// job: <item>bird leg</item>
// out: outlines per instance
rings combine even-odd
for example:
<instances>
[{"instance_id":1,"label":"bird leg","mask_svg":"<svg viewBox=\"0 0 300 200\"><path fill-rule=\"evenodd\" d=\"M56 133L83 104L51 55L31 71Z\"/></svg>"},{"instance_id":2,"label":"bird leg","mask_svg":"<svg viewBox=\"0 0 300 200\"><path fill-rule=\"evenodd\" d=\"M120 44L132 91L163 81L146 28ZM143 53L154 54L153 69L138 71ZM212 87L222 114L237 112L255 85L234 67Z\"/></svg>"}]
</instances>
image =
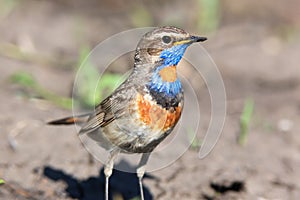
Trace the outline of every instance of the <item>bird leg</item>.
<instances>
[{"instance_id":1,"label":"bird leg","mask_svg":"<svg viewBox=\"0 0 300 200\"><path fill-rule=\"evenodd\" d=\"M150 153L144 153L142 156L137 169L137 175L139 180L139 184L140 190L141 200L144 200L144 195L143 190L142 179L144 175L145 171L145 168L150 155Z\"/></svg>"},{"instance_id":2,"label":"bird leg","mask_svg":"<svg viewBox=\"0 0 300 200\"><path fill-rule=\"evenodd\" d=\"M109 178L112 174L114 163L114 161L117 157L120 152L120 150L119 149L115 149L111 151L110 150L110 154L104 168L105 180L105 200L108 200L109 180Z\"/></svg>"}]
</instances>

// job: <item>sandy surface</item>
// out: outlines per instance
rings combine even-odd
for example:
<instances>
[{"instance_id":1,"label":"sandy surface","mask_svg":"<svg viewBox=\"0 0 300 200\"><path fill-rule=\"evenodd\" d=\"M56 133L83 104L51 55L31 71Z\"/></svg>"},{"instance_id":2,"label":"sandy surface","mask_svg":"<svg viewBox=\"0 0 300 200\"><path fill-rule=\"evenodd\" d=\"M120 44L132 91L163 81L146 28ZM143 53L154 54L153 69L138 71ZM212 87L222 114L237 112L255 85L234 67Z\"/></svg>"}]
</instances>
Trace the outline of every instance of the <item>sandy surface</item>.
<instances>
[{"instance_id":1,"label":"sandy surface","mask_svg":"<svg viewBox=\"0 0 300 200\"><path fill-rule=\"evenodd\" d=\"M224 80L227 96L227 115L222 135L216 146L209 156L202 160L198 159L198 151L193 149L186 151L182 157L168 167L148 174L144 180L146 199L196 199L215 200L219 199L268 200L297 200L300 196L300 139L299 135L300 127L300 86L299 60L300 44L299 35L294 34L287 40L277 33L272 23L252 21L230 23L231 17L224 17L226 22L204 45L220 69ZM34 55L47 60L45 63L37 59L29 60L15 59L8 55L0 55L0 173L6 184L0 186L0 199L101 199L103 195L104 181L102 164L91 159L77 136L75 127L52 127L45 125L46 121L59 117L70 115L71 111L62 109L42 99L29 99L22 96L22 89L7 80L10 75L21 70L31 72L43 87L64 96L70 96L75 73L70 66L76 65L79 47L85 43L95 44L110 35L129 28L130 24L127 18L121 23L120 18L127 15L116 8L109 13L105 7L88 11L96 2L92 3L88 6L78 5L56 1L27 1L30 3L18 5L13 12L1 19L0 28L0 45L4 46L8 43L15 44ZM111 191L116 199L131 199L139 195L136 175L116 171L111 180ZM243 109L244 100L250 96L255 102L255 108L246 146L241 146L236 142L239 131L239 119ZM208 97L200 99L202 123L199 132L200 136L206 130L210 115ZM17 133L15 140L17 144L14 151L9 144L9 138ZM282 17L287 21L293 23L294 12L291 12L292 17ZM200 87L200 94L207 95L205 88ZM76 23L81 23L84 28L79 29ZM282 9L275 10L276 13L283 13ZM64 63L64 67L54 65ZM111 9L113 5L106 5ZM111 14L110 18L104 17Z\"/></svg>"}]
</instances>

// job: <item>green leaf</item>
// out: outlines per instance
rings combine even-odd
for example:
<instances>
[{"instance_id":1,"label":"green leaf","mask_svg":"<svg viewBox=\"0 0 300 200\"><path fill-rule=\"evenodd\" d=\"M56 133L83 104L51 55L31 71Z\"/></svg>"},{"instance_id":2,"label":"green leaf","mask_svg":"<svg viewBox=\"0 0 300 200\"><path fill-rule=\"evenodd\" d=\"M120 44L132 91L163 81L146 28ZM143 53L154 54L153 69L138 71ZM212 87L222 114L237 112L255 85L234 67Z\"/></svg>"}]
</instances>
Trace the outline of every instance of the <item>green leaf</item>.
<instances>
[{"instance_id":1,"label":"green leaf","mask_svg":"<svg viewBox=\"0 0 300 200\"><path fill-rule=\"evenodd\" d=\"M189 140L191 144L190 147L192 150L196 150L202 145L202 141L198 138L196 134L192 128L189 128L185 131L187 131L187 135Z\"/></svg>"},{"instance_id":2,"label":"green leaf","mask_svg":"<svg viewBox=\"0 0 300 200\"><path fill-rule=\"evenodd\" d=\"M0 3L0 18L3 18L9 15L15 8L20 1L18 0L2 0Z\"/></svg>"},{"instance_id":3,"label":"green leaf","mask_svg":"<svg viewBox=\"0 0 300 200\"><path fill-rule=\"evenodd\" d=\"M200 32L205 32L207 33L215 31L218 27L220 22L220 1L218 0L198 0L199 10L200 10L198 13L198 26L200 30Z\"/></svg>"},{"instance_id":4,"label":"green leaf","mask_svg":"<svg viewBox=\"0 0 300 200\"><path fill-rule=\"evenodd\" d=\"M247 141L249 129L249 125L251 121L254 108L254 102L252 99L248 98L245 102L243 111L240 118L240 132L238 140L238 143L241 145L245 145Z\"/></svg>"},{"instance_id":5,"label":"green leaf","mask_svg":"<svg viewBox=\"0 0 300 200\"><path fill-rule=\"evenodd\" d=\"M2 179L0 179L0 185L3 184L5 184L5 181Z\"/></svg>"},{"instance_id":6,"label":"green leaf","mask_svg":"<svg viewBox=\"0 0 300 200\"><path fill-rule=\"evenodd\" d=\"M113 92L125 79L126 77L123 76L119 74L105 73L103 75L98 83L97 87L97 91L101 91L99 93L99 95L96 100L97 104L101 100L106 96Z\"/></svg>"},{"instance_id":7,"label":"green leaf","mask_svg":"<svg viewBox=\"0 0 300 200\"><path fill-rule=\"evenodd\" d=\"M53 93L42 87L30 73L21 71L22 72L16 72L15 74L11 75L10 80L15 84L17 84L26 89L28 89L36 95L50 101L58 106L68 109L71 109L72 107L72 99L59 96Z\"/></svg>"},{"instance_id":8,"label":"green leaf","mask_svg":"<svg viewBox=\"0 0 300 200\"><path fill-rule=\"evenodd\" d=\"M80 56L78 64L81 68L80 69L80 75L77 81L76 95L79 101L78 104L84 107L91 108L98 104L101 100L112 92L118 85L120 83L124 80L124 76L117 74L109 73L105 73L100 77L97 67L92 64L88 58L88 56L90 51L87 47L83 47L80 52Z\"/></svg>"},{"instance_id":9,"label":"green leaf","mask_svg":"<svg viewBox=\"0 0 300 200\"><path fill-rule=\"evenodd\" d=\"M22 86L29 87L33 87L37 84L36 81L30 73L25 72L21 71L22 72L18 72L12 75L10 78L12 82L18 84Z\"/></svg>"}]
</instances>

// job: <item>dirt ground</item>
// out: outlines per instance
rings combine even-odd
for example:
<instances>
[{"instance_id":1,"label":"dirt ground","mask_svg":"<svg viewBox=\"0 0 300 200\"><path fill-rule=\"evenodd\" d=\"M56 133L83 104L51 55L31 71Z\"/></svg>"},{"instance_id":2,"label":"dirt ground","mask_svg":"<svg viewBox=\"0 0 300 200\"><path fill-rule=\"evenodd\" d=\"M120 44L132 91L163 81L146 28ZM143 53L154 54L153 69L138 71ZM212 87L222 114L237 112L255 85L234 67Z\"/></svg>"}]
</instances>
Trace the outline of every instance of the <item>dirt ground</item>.
<instances>
[{"instance_id":1,"label":"dirt ground","mask_svg":"<svg viewBox=\"0 0 300 200\"><path fill-rule=\"evenodd\" d=\"M270 1L224 1L222 5L222 18L220 26L203 45L218 66L224 80L227 97L227 115L221 137L212 152L203 160L198 159L198 151L191 148L179 159L170 166L147 174L144 180L146 199L151 199L258 200L296 200L300 198L300 114L300 57L299 17L300 2L292 0L274 3ZM76 65L78 60L78 49L85 44L93 46L113 34L132 28L133 24L128 13L133 5L138 5L137 1L122 2L117 0L100 2L94 0L89 2L79 1L40 1L17 1L12 10L2 11L0 24L0 176L5 182L0 188L0 199L73 199L90 200L103 198L104 181L102 164L91 159L77 136L75 127L51 127L44 124L49 120L70 115L71 111L59 107L48 101L38 98L25 98L23 89L9 81L9 77L20 70L30 72L42 86L62 96L70 96L75 73L72 67ZM153 16L153 26L169 23L164 19L168 16L190 32L197 33L193 25L193 12L195 1L176 1L172 4L165 3L161 5L144 1ZM132 174L116 171L111 179L111 189L114 199L133 199L139 195L137 178ZM246 97L255 101L254 113L251 121L246 146L241 146L236 142L240 129L239 122ZM202 122L199 132L203 133L207 128L210 115L210 103L206 97L200 100ZM17 143L13 149L10 140L14 134ZM17 46L27 57L15 51L12 45ZM179 11L174 16L174 9Z\"/></svg>"}]
</instances>

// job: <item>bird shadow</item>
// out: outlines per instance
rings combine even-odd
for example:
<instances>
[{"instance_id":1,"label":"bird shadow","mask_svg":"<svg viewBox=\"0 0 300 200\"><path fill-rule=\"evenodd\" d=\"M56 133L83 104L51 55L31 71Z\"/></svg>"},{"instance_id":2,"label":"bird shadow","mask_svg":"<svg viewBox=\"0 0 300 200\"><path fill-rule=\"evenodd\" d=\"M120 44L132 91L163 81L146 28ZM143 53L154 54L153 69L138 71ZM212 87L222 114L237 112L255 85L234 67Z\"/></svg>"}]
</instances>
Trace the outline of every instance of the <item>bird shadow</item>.
<instances>
[{"instance_id":1,"label":"bird shadow","mask_svg":"<svg viewBox=\"0 0 300 200\"><path fill-rule=\"evenodd\" d=\"M57 169L50 166L45 166L43 172L44 176L54 181L64 181L67 185L65 191L69 197L76 199L83 200L104 200L105 177L104 172L104 168L101 168L100 171L99 176L94 177L90 177L84 180L80 180L70 174L65 173L63 170ZM138 180L136 173L130 173L117 170L114 170L112 175L109 180L109 199L112 200L112 197L121 196L125 200L130 200L135 199L140 197L139 185ZM150 191L147 187L143 186L144 196L145 200L152 200L153 196ZM119 165L127 165L128 168L134 168L125 161L120 161ZM145 174L145 178L149 178L153 179L154 177Z\"/></svg>"}]
</instances>

